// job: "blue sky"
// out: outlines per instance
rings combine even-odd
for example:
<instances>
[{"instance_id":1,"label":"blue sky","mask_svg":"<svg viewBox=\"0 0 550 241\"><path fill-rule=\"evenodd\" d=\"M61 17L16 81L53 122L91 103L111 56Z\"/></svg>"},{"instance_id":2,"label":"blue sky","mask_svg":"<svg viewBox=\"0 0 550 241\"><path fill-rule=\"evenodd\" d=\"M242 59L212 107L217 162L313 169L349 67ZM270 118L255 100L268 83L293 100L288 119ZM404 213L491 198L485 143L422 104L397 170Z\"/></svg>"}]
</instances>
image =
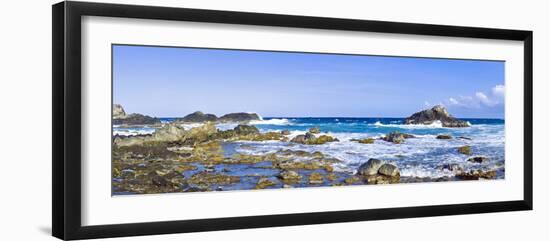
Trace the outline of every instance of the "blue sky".
<instances>
[{"instance_id":1,"label":"blue sky","mask_svg":"<svg viewBox=\"0 0 550 241\"><path fill-rule=\"evenodd\" d=\"M232 112L255 112L263 116L282 117L406 117L417 111L439 104L445 105L454 116L465 118L504 118L504 62L494 61L435 59L427 58L418 58L275 52L161 47L114 45L113 50L113 101L124 106L127 113L140 113L160 117L179 117L198 110L219 115Z\"/></svg>"}]
</instances>

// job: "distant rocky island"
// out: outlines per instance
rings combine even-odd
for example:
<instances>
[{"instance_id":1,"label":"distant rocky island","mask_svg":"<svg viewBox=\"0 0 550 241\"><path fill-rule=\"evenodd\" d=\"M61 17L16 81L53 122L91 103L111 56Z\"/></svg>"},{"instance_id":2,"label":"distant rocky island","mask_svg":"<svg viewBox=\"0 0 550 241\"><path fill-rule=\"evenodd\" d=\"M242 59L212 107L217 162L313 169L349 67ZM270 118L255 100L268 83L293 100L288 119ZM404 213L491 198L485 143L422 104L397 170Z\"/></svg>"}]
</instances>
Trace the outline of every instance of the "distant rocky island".
<instances>
[{"instance_id":1,"label":"distant rocky island","mask_svg":"<svg viewBox=\"0 0 550 241\"><path fill-rule=\"evenodd\" d=\"M261 119L259 115L255 113L245 113L243 112L226 114L218 118L215 114L206 114L200 111L196 111L196 112L189 114L182 118L177 121L184 122L189 122L193 123L210 121L215 122L245 122L255 120L259 120Z\"/></svg>"},{"instance_id":2,"label":"distant rocky island","mask_svg":"<svg viewBox=\"0 0 550 241\"><path fill-rule=\"evenodd\" d=\"M405 124L419 124L428 125L432 124L437 121L440 121L443 127L449 127L453 128L464 127L469 127L470 125L468 122L458 119L450 115L444 106L440 105L436 105L430 109L428 109L415 113L409 117L405 119Z\"/></svg>"},{"instance_id":3,"label":"distant rocky island","mask_svg":"<svg viewBox=\"0 0 550 241\"><path fill-rule=\"evenodd\" d=\"M196 111L181 118L177 118L175 122L184 123L192 123L215 122L246 122L256 120L261 120L260 116L255 113L247 113L243 112L233 113L226 114L218 118L215 114L206 114L200 111ZM161 122L159 118L141 114L137 113L134 113L127 115L122 105L118 104L113 104L113 125L126 125L130 126L135 125L151 125L160 124Z\"/></svg>"}]
</instances>

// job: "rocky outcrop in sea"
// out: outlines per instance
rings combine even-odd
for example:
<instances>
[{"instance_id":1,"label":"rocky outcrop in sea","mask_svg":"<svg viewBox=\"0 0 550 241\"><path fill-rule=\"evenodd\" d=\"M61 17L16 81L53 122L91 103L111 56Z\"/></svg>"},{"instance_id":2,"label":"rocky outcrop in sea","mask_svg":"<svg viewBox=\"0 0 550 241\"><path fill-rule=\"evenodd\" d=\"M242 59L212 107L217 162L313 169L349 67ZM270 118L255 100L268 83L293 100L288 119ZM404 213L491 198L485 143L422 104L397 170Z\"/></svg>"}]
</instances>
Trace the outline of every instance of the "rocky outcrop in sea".
<instances>
[{"instance_id":1,"label":"rocky outcrop in sea","mask_svg":"<svg viewBox=\"0 0 550 241\"><path fill-rule=\"evenodd\" d=\"M150 125L159 124L161 123L160 119L142 114L134 113L127 115L122 105L118 104L114 104L113 107L113 125Z\"/></svg>"},{"instance_id":2,"label":"rocky outcrop in sea","mask_svg":"<svg viewBox=\"0 0 550 241\"><path fill-rule=\"evenodd\" d=\"M440 121L443 127L468 127L471 125L466 121L460 120L450 115L444 106L440 105L436 105L430 109L425 110L415 113L409 117L405 119L405 124L420 124L427 125L432 124L437 121Z\"/></svg>"},{"instance_id":3,"label":"rocky outcrop in sea","mask_svg":"<svg viewBox=\"0 0 550 241\"><path fill-rule=\"evenodd\" d=\"M223 122L244 122L256 120L260 120L261 119L259 115L255 113L250 113L240 112L238 113L231 113L221 116L218 120L218 121Z\"/></svg>"},{"instance_id":4,"label":"rocky outcrop in sea","mask_svg":"<svg viewBox=\"0 0 550 241\"><path fill-rule=\"evenodd\" d=\"M185 122L202 122L211 121L215 121L219 118L216 115L212 114L206 114L200 111L197 111L187 115L181 119L180 120L180 121Z\"/></svg>"}]
</instances>

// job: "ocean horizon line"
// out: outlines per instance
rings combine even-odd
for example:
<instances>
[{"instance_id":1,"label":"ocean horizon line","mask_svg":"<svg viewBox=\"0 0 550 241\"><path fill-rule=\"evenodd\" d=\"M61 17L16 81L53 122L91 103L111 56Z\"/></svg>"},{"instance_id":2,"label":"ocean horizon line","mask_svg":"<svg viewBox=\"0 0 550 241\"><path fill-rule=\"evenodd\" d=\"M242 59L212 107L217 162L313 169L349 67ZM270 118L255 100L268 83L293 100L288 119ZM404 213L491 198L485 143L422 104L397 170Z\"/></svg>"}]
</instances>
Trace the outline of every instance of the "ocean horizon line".
<instances>
[{"instance_id":1,"label":"ocean horizon line","mask_svg":"<svg viewBox=\"0 0 550 241\"><path fill-rule=\"evenodd\" d=\"M266 118L273 119L290 119L294 118L309 119L332 119L336 118L351 119L405 119L409 117L404 117L363 117L345 116L347 117L339 116L261 116L263 120L264 119ZM481 120L479 119L488 120L500 120L504 121L506 119L504 118L497 118L493 117L489 118L479 117L454 117L456 118L464 120L476 120L474 119ZM177 117L176 117L154 116L157 118L167 119L171 119L184 118L184 116L178 117Z\"/></svg>"}]
</instances>

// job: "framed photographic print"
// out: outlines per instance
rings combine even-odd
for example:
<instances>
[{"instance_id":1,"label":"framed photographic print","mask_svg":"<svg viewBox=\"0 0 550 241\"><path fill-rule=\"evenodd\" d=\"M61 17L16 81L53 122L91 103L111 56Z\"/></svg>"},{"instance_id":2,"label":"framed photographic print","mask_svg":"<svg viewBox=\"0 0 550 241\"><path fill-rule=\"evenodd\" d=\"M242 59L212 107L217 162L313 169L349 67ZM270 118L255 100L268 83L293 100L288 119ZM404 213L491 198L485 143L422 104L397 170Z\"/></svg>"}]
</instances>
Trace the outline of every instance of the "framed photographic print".
<instances>
[{"instance_id":1,"label":"framed photographic print","mask_svg":"<svg viewBox=\"0 0 550 241\"><path fill-rule=\"evenodd\" d=\"M222 11L65 1L53 6L53 235L62 239L78 239L358 221L522 210L532 210L532 31L527 31Z\"/></svg>"}]
</instances>

